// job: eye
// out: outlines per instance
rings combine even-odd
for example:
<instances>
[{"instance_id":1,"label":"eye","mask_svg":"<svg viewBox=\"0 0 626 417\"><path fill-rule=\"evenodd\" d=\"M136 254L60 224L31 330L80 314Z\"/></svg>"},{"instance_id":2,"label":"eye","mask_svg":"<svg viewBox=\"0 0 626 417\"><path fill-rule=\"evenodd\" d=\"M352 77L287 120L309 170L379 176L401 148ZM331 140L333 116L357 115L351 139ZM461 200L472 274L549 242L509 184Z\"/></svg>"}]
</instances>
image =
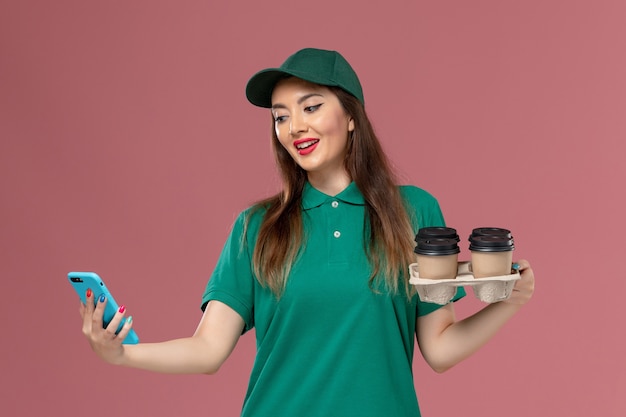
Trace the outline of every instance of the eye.
<instances>
[{"instance_id":1,"label":"eye","mask_svg":"<svg viewBox=\"0 0 626 417\"><path fill-rule=\"evenodd\" d=\"M280 123L286 120L287 116L281 115L277 115L275 116L274 117L275 123Z\"/></svg>"},{"instance_id":2,"label":"eye","mask_svg":"<svg viewBox=\"0 0 626 417\"><path fill-rule=\"evenodd\" d=\"M310 106L307 106L304 108L305 112L314 112L319 109L322 105L324 103L319 104Z\"/></svg>"}]
</instances>

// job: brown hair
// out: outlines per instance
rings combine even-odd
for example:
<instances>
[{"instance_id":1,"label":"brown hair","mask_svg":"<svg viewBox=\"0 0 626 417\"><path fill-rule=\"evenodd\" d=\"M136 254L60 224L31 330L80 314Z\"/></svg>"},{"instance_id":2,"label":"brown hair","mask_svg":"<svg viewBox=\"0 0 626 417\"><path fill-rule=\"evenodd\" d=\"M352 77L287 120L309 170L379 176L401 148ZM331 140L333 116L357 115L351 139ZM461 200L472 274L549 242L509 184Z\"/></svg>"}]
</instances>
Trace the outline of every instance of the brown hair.
<instances>
[{"instance_id":1,"label":"brown hair","mask_svg":"<svg viewBox=\"0 0 626 417\"><path fill-rule=\"evenodd\" d=\"M390 166L363 106L355 97L339 88L329 87L336 95L347 114L353 118L355 127L348 140L348 147L344 163L346 170L364 197L366 210L364 229L364 239L372 270L368 285L373 288L375 283L383 282L389 292L396 293L401 283L407 295L411 294L408 278L408 266L413 260L412 226ZM272 146L283 187L281 192L256 204L252 210L266 209L253 254L253 269L261 284L267 286L278 296L282 293L292 264L296 261L303 237L301 202L302 192L308 175L293 159L279 142L274 129L272 120Z\"/></svg>"}]
</instances>

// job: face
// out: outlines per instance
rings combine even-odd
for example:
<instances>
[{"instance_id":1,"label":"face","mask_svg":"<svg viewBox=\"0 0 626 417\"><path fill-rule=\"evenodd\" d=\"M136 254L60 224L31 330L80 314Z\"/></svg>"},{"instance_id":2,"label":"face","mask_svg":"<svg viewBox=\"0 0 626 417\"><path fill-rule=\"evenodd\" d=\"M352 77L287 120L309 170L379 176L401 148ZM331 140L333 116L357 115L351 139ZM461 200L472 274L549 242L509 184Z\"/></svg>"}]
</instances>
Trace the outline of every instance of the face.
<instances>
[{"instance_id":1,"label":"face","mask_svg":"<svg viewBox=\"0 0 626 417\"><path fill-rule=\"evenodd\" d=\"M279 141L300 167L307 171L310 181L312 176L328 178L337 175L345 177L346 173L343 162L346 153L349 133L354 130L354 121L345 111L336 95L328 88L292 77L279 82L274 89L272 96L272 110L276 135Z\"/></svg>"}]
</instances>

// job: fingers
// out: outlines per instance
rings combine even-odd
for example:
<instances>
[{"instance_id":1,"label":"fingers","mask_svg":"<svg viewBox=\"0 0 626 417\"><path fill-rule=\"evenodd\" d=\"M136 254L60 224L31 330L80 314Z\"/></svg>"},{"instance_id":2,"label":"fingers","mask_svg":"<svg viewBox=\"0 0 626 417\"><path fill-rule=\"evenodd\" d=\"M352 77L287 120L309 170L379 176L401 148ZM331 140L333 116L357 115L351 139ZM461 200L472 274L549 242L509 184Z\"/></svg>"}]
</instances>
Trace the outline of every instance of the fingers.
<instances>
[{"instance_id":1,"label":"fingers","mask_svg":"<svg viewBox=\"0 0 626 417\"><path fill-rule=\"evenodd\" d=\"M122 341L124 340L130 331L132 327L133 320L132 316L130 316L124 320L124 323L120 331L117 336Z\"/></svg>"},{"instance_id":2,"label":"fingers","mask_svg":"<svg viewBox=\"0 0 626 417\"><path fill-rule=\"evenodd\" d=\"M91 289L88 289L85 294L86 300L85 304L81 304L81 313L83 317L83 319L86 314L90 316L93 311L94 306L93 293Z\"/></svg>"},{"instance_id":3,"label":"fingers","mask_svg":"<svg viewBox=\"0 0 626 417\"><path fill-rule=\"evenodd\" d=\"M523 259L516 262L519 266L519 271L522 279L521 281L527 284L532 284L534 287L534 273L528 261Z\"/></svg>"},{"instance_id":4,"label":"fingers","mask_svg":"<svg viewBox=\"0 0 626 417\"><path fill-rule=\"evenodd\" d=\"M92 319L94 307L93 293L91 289L86 290L86 300L85 304L81 304L80 311L83 321L82 331L86 335L90 334L92 327Z\"/></svg>"},{"instance_id":5,"label":"fingers","mask_svg":"<svg viewBox=\"0 0 626 417\"><path fill-rule=\"evenodd\" d=\"M107 301L106 297L102 293L96 302L95 308L93 308L91 318L91 323L92 329L98 329L103 328L103 320L104 312Z\"/></svg>"},{"instance_id":6,"label":"fingers","mask_svg":"<svg viewBox=\"0 0 626 417\"><path fill-rule=\"evenodd\" d=\"M521 272L522 271L530 268L530 264L527 260L523 259L519 260L513 265L517 265L518 266L517 270Z\"/></svg>"},{"instance_id":7,"label":"fingers","mask_svg":"<svg viewBox=\"0 0 626 417\"><path fill-rule=\"evenodd\" d=\"M88 289L86 296L86 304L81 307L81 313L83 316L83 332L89 339L94 340L99 339L103 337L110 340L116 337L117 330L120 326L124 317L125 306L121 306L115 313L110 322L105 326L103 321L106 307L108 301L105 295L101 295L94 303L94 294Z\"/></svg>"},{"instance_id":8,"label":"fingers","mask_svg":"<svg viewBox=\"0 0 626 417\"><path fill-rule=\"evenodd\" d=\"M520 279L515 282L512 294L508 302L514 304L526 304L531 298L534 292L534 274L529 262L523 259L516 262L514 266L520 273Z\"/></svg>"},{"instance_id":9,"label":"fingers","mask_svg":"<svg viewBox=\"0 0 626 417\"><path fill-rule=\"evenodd\" d=\"M123 319L124 319L125 308L124 304L118 308L118 309L113 317L106 327L105 331L111 338L115 338L118 329L119 329Z\"/></svg>"}]
</instances>

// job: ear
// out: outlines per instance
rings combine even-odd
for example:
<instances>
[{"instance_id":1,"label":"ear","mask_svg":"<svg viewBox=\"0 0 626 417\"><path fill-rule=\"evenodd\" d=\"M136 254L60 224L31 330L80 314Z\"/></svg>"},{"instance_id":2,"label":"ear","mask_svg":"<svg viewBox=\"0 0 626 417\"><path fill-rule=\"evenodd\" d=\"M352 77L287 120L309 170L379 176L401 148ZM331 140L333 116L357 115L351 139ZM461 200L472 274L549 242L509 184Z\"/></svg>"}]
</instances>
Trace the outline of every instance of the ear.
<instances>
[{"instance_id":1,"label":"ear","mask_svg":"<svg viewBox=\"0 0 626 417\"><path fill-rule=\"evenodd\" d=\"M354 131L355 127L354 120L352 117L349 117L348 131L350 132Z\"/></svg>"}]
</instances>

